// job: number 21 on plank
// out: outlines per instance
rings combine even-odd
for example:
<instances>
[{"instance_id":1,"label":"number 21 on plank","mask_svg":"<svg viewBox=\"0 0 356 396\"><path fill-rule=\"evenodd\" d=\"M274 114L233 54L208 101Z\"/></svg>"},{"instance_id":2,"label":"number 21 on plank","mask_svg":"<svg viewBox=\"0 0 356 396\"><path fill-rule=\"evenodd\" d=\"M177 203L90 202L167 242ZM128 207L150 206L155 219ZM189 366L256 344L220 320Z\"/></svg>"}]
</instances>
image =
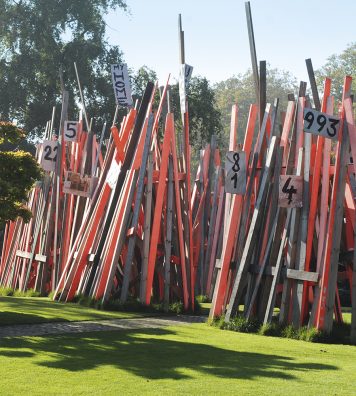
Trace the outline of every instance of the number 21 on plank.
<instances>
[{"instance_id":1,"label":"number 21 on plank","mask_svg":"<svg viewBox=\"0 0 356 396\"><path fill-rule=\"evenodd\" d=\"M54 171L56 166L57 155L58 147L58 143L57 141L49 140L44 140L43 143L43 151L42 155L41 164L42 168L46 171Z\"/></svg>"},{"instance_id":2,"label":"number 21 on plank","mask_svg":"<svg viewBox=\"0 0 356 396\"><path fill-rule=\"evenodd\" d=\"M235 194L244 195L246 191L246 157L245 152L237 152L231 151L226 154L225 171L225 191L229 193Z\"/></svg>"},{"instance_id":3,"label":"number 21 on plank","mask_svg":"<svg viewBox=\"0 0 356 396\"><path fill-rule=\"evenodd\" d=\"M304 131L320 136L319 135L335 140L339 139L338 138L338 134L340 125L340 118L331 116L325 113L319 112L315 110L308 108L304 108Z\"/></svg>"}]
</instances>

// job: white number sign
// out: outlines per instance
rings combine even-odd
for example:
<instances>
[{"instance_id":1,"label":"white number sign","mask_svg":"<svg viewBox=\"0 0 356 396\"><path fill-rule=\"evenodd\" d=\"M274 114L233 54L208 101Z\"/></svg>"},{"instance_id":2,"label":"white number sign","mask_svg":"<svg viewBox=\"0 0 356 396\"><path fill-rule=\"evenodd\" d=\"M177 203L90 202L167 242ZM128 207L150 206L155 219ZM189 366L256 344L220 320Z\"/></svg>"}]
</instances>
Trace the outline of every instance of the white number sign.
<instances>
[{"instance_id":1,"label":"white number sign","mask_svg":"<svg viewBox=\"0 0 356 396\"><path fill-rule=\"evenodd\" d=\"M46 171L54 171L56 166L57 155L58 147L58 142L56 141L50 140L47 140L43 141L43 151L42 155L41 164L42 168Z\"/></svg>"},{"instance_id":2,"label":"white number sign","mask_svg":"<svg viewBox=\"0 0 356 396\"><path fill-rule=\"evenodd\" d=\"M67 141L74 142L78 140L78 129L79 123L76 121L65 121L64 126L64 141Z\"/></svg>"},{"instance_id":3,"label":"white number sign","mask_svg":"<svg viewBox=\"0 0 356 396\"><path fill-rule=\"evenodd\" d=\"M186 90L188 86L189 81L191 77L193 69L193 67L187 64L182 64L179 73L179 88L180 102L181 112L184 113L186 112Z\"/></svg>"},{"instance_id":4,"label":"white number sign","mask_svg":"<svg viewBox=\"0 0 356 396\"><path fill-rule=\"evenodd\" d=\"M334 140L338 140L338 134L340 126L340 118L338 117L330 116L325 113L319 112L315 110L308 108L304 108L304 131L310 133L323 136Z\"/></svg>"},{"instance_id":5,"label":"white number sign","mask_svg":"<svg viewBox=\"0 0 356 396\"><path fill-rule=\"evenodd\" d=\"M132 106L133 102L130 82L127 69L127 64L115 64L111 65L111 69L113 86L115 95L116 103L122 106Z\"/></svg>"},{"instance_id":6,"label":"white number sign","mask_svg":"<svg viewBox=\"0 0 356 396\"><path fill-rule=\"evenodd\" d=\"M246 157L245 152L238 152L230 151L226 154L225 169L225 192L234 194L244 195L246 191Z\"/></svg>"},{"instance_id":7,"label":"white number sign","mask_svg":"<svg viewBox=\"0 0 356 396\"><path fill-rule=\"evenodd\" d=\"M280 207L290 208L295 207L302 207L303 187L303 176L289 175L281 175L279 181L279 203L278 203Z\"/></svg>"}]
</instances>

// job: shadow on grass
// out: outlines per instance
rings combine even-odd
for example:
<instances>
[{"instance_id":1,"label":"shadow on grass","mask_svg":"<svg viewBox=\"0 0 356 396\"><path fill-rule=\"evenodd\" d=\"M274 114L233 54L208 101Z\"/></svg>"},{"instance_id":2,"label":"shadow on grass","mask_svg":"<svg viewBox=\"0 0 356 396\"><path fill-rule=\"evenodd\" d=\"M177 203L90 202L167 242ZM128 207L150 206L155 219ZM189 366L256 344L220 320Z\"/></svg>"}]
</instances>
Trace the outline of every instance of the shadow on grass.
<instances>
[{"instance_id":1,"label":"shadow on grass","mask_svg":"<svg viewBox=\"0 0 356 396\"><path fill-rule=\"evenodd\" d=\"M0 326L4 326L22 324L26 325L27 324L36 324L48 322L47 318L43 316L33 314L29 314L21 312L0 311ZM65 319L60 317L52 320L50 321L68 321Z\"/></svg>"},{"instance_id":2,"label":"shadow on grass","mask_svg":"<svg viewBox=\"0 0 356 396\"><path fill-rule=\"evenodd\" d=\"M101 311L91 308L85 307L72 303L61 303L42 298L0 297L0 326L22 324L54 322L62 322L80 320L92 320L109 319L117 317L121 317L146 316L142 313L117 312L113 313L108 311Z\"/></svg>"},{"instance_id":3,"label":"shadow on grass","mask_svg":"<svg viewBox=\"0 0 356 396\"><path fill-rule=\"evenodd\" d=\"M175 332L165 329L147 329L143 330L131 330L116 332L86 333L79 335L53 336L29 338L8 338L0 341L0 356L28 358L41 358L41 354L50 355L50 360L37 363L42 366L49 368L66 370L72 372L83 371L106 365L121 369L147 379L185 379L192 376L182 370L187 369L203 374L223 378L229 378L252 379L256 377L266 377L286 379L291 379L295 378L292 372L314 370L338 370L336 366L326 364L304 363L297 362L291 357L251 352L242 352L228 350L214 346L168 339L174 338Z\"/></svg>"}]
</instances>

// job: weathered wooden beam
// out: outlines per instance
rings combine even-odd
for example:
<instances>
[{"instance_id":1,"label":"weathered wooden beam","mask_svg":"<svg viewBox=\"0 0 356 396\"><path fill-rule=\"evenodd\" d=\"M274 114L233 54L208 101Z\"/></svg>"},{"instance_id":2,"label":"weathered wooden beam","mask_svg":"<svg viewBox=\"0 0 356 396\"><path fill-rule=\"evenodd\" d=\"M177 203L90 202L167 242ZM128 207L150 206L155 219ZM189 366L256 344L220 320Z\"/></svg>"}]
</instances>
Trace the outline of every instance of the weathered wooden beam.
<instances>
[{"instance_id":1,"label":"weathered wooden beam","mask_svg":"<svg viewBox=\"0 0 356 396\"><path fill-rule=\"evenodd\" d=\"M238 269L232 291L228 308L226 312L225 320L229 321L234 309L235 300L237 300L238 294L240 287L243 283L243 279L248 269L253 252L255 248L257 235L260 227L261 215L261 208L264 202L274 164L276 144L277 146L276 138L272 137L266 160L266 166L263 175L256 203L251 221L250 226L242 256Z\"/></svg>"},{"instance_id":2,"label":"weathered wooden beam","mask_svg":"<svg viewBox=\"0 0 356 396\"><path fill-rule=\"evenodd\" d=\"M133 234L129 238L125 263L124 270L124 275L120 298L120 302L124 303L127 299L129 283L131 275L131 268L133 261L134 250L136 242L136 229L138 225L139 215L144 189L144 179L146 171L146 167L148 158L151 139L153 124L153 116L154 115L150 114L147 127L140 169L139 168L139 173L137 187L136 196L134 204L134 209L133 216L130 227L134 229Z\"/></svg>"},{"instance_id":3,"label":"weathered wooden beam","mask_svg":"<svg viewBox=\"0 0 356 396\"><path fill-rule=\"evenodd\" d=\"M251 61L253 74L255 90L256 99L256 103L260 103L259 96L259 77L257 59L255 42L253 26L251 8L249 0L248 2L245 2L245 7L247 24L249 40ZM260 119L262 119L262 115L260 113Z\"/></svg>"},{"instance_id":4,"label":"weathered wooden beam","mask_svg":"<svg viewBox=\"0 0 356 396\"><path fill-rule=\"evenodd\" d=\"M33 258L33 254L32 252L28 252L17 250L16 253L16 257L19 257L25 259L31 259Z\"/></svg>"},{"instance_id":5,"label":"weathered wooden beam","mask_svg":"<svg viewBox=\"0 0 356 396\"><path fill-rule=\"evenodd\" d=\"M320 111L321 107L316 81L311 59L309 58L305 60L309 78L309 80L312 92L313 98L314 103L316 110Z\"/></svg>"},{"instance_id":6,"label":"weathered wooden beam","mask_svg":"<svg viewBox=\"0 0 356 396\"><path fill-rule=\"evenodd\" d=\"M166 229L165 250L165 254L164 269L165 273L164 290L164 309L167 313L169 309L170 279L171 281L171 266L170 259L171 261L172 239L172 231L173 197L173 161L171 156L169 157L168 174L167 199L166 222Z\"/></svg>"},{"instance_id":7,"label":"weathered wooden beam","mask_svg":"<svg viewBox=\"0 0 356 396\"><path fill-rule=\"evenodd\" d=\"M269 296L267 306L263 323L265 324L271 322L272 319L276 296L277 283L279 279L283 261L283 254L285 247L285 245L289 230L291 215L291 209L288 209L287 217L284 228L281 242L278 255L277 260L275 267L275 270Z\"/></svg>"}]
</instances>

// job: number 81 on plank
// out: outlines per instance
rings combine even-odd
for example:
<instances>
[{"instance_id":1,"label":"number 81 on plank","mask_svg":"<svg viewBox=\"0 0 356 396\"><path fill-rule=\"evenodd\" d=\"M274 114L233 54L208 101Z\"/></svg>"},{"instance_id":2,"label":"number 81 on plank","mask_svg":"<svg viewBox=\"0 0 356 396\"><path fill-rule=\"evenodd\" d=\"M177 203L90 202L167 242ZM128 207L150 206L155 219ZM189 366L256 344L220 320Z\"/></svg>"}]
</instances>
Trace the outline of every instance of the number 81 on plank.
<instances>
[{"instance_id":1,"label":"number 81 on plank","mask_svg":"<svg viewBox=\"0 0 356 396\"><path fill-rule=\"evenodd\" d=\"M230 151L226 154L225 169L225 192L233 194L244 195L246 191L246 157L245 152L238 152Z\"/></svg>"},{"instance_id":2,"label":"number 81 on plank","mask_svg":"<svg viewBox=\"0 0 356 396\"><path fill-rule=\"evenodd\" d=\"M340 125L340 118L338 117L331 116L325 113L319 112L315 110L308 108L304 108L304 131L310 133L320 136L335 140L338 140L338 136Z\"/></svg>"}]
</instances>

